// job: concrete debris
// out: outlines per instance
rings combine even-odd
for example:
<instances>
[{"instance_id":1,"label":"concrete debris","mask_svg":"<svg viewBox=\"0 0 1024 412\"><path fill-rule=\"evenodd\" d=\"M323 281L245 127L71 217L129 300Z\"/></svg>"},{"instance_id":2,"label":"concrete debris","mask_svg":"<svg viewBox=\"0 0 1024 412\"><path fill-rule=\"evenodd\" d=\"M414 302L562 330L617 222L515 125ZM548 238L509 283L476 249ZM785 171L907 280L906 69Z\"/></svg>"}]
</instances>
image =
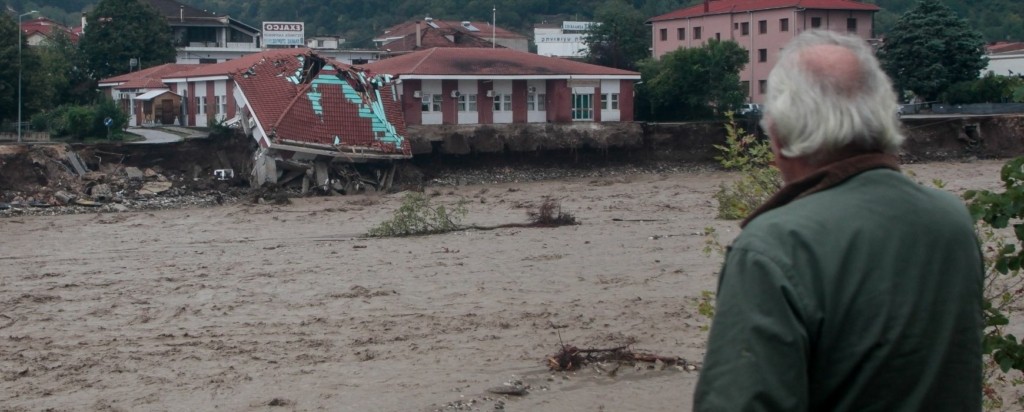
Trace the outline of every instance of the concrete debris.
<instances>
[{"instance_id":1,"label":"concrete debris","mask_svg":"<svg viewBox=\"0 0 1024 412\"><path fill-rule=\"evenodd\" d=\"M63 191L58 191L53 195L62 205L66 205L72 202L76 197L76 196L70 193Z\"/></svg>"},{"instance_id":2,"label":"concrete debris","mask_svg":"<svg viewBox=\"0 0 1024 412\"><path fill-rule=\"evenodd\" d=\"M165 177L164 181L159 180L154 182L149 182L145 183L139 191L140 194L146 195L150 195L159 194L165 192L169 190L173 187L173 183L167 182Z\"/></svg>"},{"instance_id":3,"label":"concrete debris","mask_svg":"<svg viewBox=\"0 0 1024 412\"><path fill-rule=\"evenodd\" d=\"M113 197L113 192L109 184L98 184L91 187L89 191L89 195L95 200L103 202L110 201Z\"/></svg>"},{"instance_id":4,"label":"concrete debris","mask_svg":"<svg viewBox=\"0 0 1024 412\"><path fill-rule=\"evenodd\" d=\"M71 165L74 170L79 176L83 176L89 171L82 160L76 152L67 152L66 156L68 161Z\"/></svg>"},{"instance_id":5,"label":"concrete debris","mask_svg":"<svg viewBox=\"0 0 1024 412\"><path fill-rule=\"evenodd\" d=\"M138 168L129 166L124 169L125 172L129 180L137 181L144 180L145 176L142 171Z\"/></svg>"}]
</instances>

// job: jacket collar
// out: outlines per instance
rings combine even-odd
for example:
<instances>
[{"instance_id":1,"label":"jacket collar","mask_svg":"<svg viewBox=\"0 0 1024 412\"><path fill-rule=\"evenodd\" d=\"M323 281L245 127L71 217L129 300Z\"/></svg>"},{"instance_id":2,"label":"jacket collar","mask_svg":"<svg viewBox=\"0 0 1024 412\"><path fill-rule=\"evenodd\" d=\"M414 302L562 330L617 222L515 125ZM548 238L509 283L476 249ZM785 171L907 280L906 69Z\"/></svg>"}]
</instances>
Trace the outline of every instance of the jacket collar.
<instances>
[{"instance_id":1,"label":"jacket collar","mask_svg":"<svg viewBox=\"0 0 1024 412\"><path fill-rule=\"evenodd\" d=\"M891 154L875 153L868 153L854 156L826 165L800 180L787 184L743 221L739 226L744 227L756 217L771 210L781 207L793 201L809 195L838 185L856 175L869 170L881 168L900 170L897 157Z\"/></svg>"}]
</instances>

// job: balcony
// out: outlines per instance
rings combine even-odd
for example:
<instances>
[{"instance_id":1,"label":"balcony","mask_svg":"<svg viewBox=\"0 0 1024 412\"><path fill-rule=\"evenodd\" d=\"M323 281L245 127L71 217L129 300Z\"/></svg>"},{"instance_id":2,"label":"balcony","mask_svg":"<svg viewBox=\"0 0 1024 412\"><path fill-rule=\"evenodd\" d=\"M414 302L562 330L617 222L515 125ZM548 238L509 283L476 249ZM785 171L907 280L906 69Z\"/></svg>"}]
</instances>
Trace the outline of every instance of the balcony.
<instances>
[{"instance_id":1,"label":"balcony","mask_svg":"<svg viewBox=\"0 0 1024 412\"><path fill-rule=\"evenodd\" d=\"M190 42L184 49L187 51L199 52L204 51L260 51L259 47L252 43L240 42Z\"/></svg>"}]
</instances>

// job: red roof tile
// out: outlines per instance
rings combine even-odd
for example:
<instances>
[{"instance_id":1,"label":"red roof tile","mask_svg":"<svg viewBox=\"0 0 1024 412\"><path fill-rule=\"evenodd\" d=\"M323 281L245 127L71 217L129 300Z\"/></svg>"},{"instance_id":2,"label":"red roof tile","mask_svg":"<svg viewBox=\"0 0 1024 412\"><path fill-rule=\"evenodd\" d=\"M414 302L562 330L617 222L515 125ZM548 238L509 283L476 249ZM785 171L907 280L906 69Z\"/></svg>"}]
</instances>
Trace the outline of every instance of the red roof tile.
<instances>
[{"instance_id":1,"label":"red roof tile","mask_svg":"<svg viewBox=\"0 0 1024 412\"><path fill-rule=\"evenodd\" d=\"M431 27L426 20L404 22L386 29L377 39L382 39L396 37L403 37L408 35L415 34L417 23L419 23L421 30L426 32L431 31L441 31L447 33L453 31L463 32L484 39L490 39L492 36L492 29L494 37L505 39L527 39L527 36L504 29L500 27L494 26L487 22L472 21L468 23L478 31L471 31L461 23L463 22L432 19L434 20L430 21L439 27L436 28Z\"/></svg>"},{"instance_id":2,"label":"red roof tile","mask_svg":"<svg viewBox=\"0 0 1024 412\"><path fill-rule=\"evenodd\" d=\"M73 30L63 25L45 17L39 17L34 19L22 22L20 26L24 35L29 36L37 33L49 38L55 30L60 30L67 34L73 42L77 42L79 35Z\"/></svg>"},{"instance_id":3,"label":"red roof tile","mask_svg":"<svg viewBox=\"0 0 1024 412\"><path fill-rule=\"evenodd\" d=\"M709 2L709 11L705 13L703 3L677 10L651 18L647 22L653 22L708 15L736 13L761 10L798 7L807 9L830 10L850 10L879 11L879 7L875 5L852 0L716 0Z\"/></svg>"},{"instance_id":4,"label":"red roof tile","mask_svg":"<svg viewBox=\"0 0 1024 412\"><path fill-rule=\"evenodd\" d=\"M986 50L988 54L996 54L1024 50L1024 43L1020 42L998 42L986 45Z\"/></svg>"},{"instance_id":5,"label":"red roof tile","mask_svg":"<svg viewBox=\"0 0 1024 412\"><path fill-rule=\"evenodd\" d=\"M396 75L439 75L473 77L493 75L508 76L545 76L582 75L639 77L639 73L558 58L542 56L536 54L501 48L433 48L386 59L359 66L374 73L382 73Z\"/></svg>"},{"instance_id":6,"label":"red roof tile","mask_svg":"<svg viewBox=\"0 0 1024 412\"><path fill-rule=\"evenodd\" d=\"M102 84L109 83L121 83L117 88L140 88L138 87L125 87L128 83L135 84L139 84L144 83L150 80L155 80L159 81L163 78L192 70L200 66L197 65L180 64L169 63L112 77L100 80L98 83Z\"/></svg>"},{"instance_id":7,"label":"red roof tile","mask_svg":"<svg viewBox=\"0 0 1024 412\"><path fill-rule=\"evenodd\" d=\"M399 103L392 92L392 84L375 90L365 75L338 61L321 58L309 50L288 49L287 54L279 51L260 53L257 59L246 59L251 63L243 68L239 62L231 76L242 91L264 131L274 139L329 146L341 146L368 149L384 153L411 156L411 147L405 137L406 130ZM370 107L378 103L382 106L386 121L372 118ZM314 62L323 62L326 66L312 78L306 78ZM394 127L394 134L381 133L374 130L375 125L379 127ZM377 100L378 89L381 99Z\"/></svg>"},{"instance_id":8,"label":"red roof tile","mask_svg":"<svg viewBox=\"0 0 1024 412\"><path fill-rule=\"evenodd\" d=\"M458 33L454 34L452 39L449 39L447 34L436 30L430 31L425 30L422 35L420 41L420 47L416 47L416 42L415 33L411 33L400 39L386 43L383 47L394 53L422 50L437 47L464 47L491 48L495 46L490 40ZM503 49L504 46L497 45Z\"/></svg>"},{"instance_id":9,"label":"red roof tile","mask_svg":"<svg viewBox=\"0 0 1024 412\"><path fill-rule=\"evenodd\" d=\"M300 55L308 53L311 50L307 48L286 48L282 49L272 49L257 53L250 54L245 56L223 62L214 64L205 64L194 66L195 68L185 73L180 73L180 76L165 76L165 79L176 78L190 78L205 77L228 76L236 72L247 69L264 59L277 59L283 57Z\"/></svg>"}]
</instances>

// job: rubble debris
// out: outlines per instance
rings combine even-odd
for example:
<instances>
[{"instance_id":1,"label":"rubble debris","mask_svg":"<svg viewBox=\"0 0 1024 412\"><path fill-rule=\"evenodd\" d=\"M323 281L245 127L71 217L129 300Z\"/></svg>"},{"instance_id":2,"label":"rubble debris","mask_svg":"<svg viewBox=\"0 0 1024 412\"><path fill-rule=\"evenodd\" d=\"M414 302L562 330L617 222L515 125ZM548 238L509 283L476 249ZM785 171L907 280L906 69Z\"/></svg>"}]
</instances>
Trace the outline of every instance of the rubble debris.
<instances>
[{"instance_id":1,"label":"rubble debris","mask_svg":"<svg viewBox=\"0 0 1024 412\"><path fill-rule=\"evenodd\" d=\"M139 191L140 194L145 195L153 195L165 192L169 190L173 187L173 183L165 181L154 181L145 183Z\"/></svg>"},{"instance_id":2,"label":"rubble debris","mask_svg":"<svg viewBox=\"0 0 1024 412\"><path fill-rule=\"evenodd\" d=\"M138 168L129 166L124 168L126 174L128 179L134 181L139 181L144 180L145 176L142 171Z\"/></svg>"},{"instance_id":3,"label":"rubble debris","mask_svg":"<svg viewBox=\"0 0 1024 412\"><path fill-rule=\"evenodd\" d=\"M551 371L571 371L578 370L593 362L622 362L649 363L651 368L656 368L659 361L662 367L680 365L689 371L697 369L694 365L679 357L663 356L654 354L633 352L628 345L604 349L580 349L575 346L563 344L558 352L548 357L545 361ZM689 366L693 366L692 370Z\"/></svg>"},{"instance_id":4,"label":"rubble debris","mask_svg":"<svg viewBox=\"0 0 1024 412\"><path fill-rule=\"evenodd\" d=\"M80 176L84 175L89 171L82 160L76 152L67 152L67 159L73 168L76 173Z\"/></svg>"}]
</instances>

